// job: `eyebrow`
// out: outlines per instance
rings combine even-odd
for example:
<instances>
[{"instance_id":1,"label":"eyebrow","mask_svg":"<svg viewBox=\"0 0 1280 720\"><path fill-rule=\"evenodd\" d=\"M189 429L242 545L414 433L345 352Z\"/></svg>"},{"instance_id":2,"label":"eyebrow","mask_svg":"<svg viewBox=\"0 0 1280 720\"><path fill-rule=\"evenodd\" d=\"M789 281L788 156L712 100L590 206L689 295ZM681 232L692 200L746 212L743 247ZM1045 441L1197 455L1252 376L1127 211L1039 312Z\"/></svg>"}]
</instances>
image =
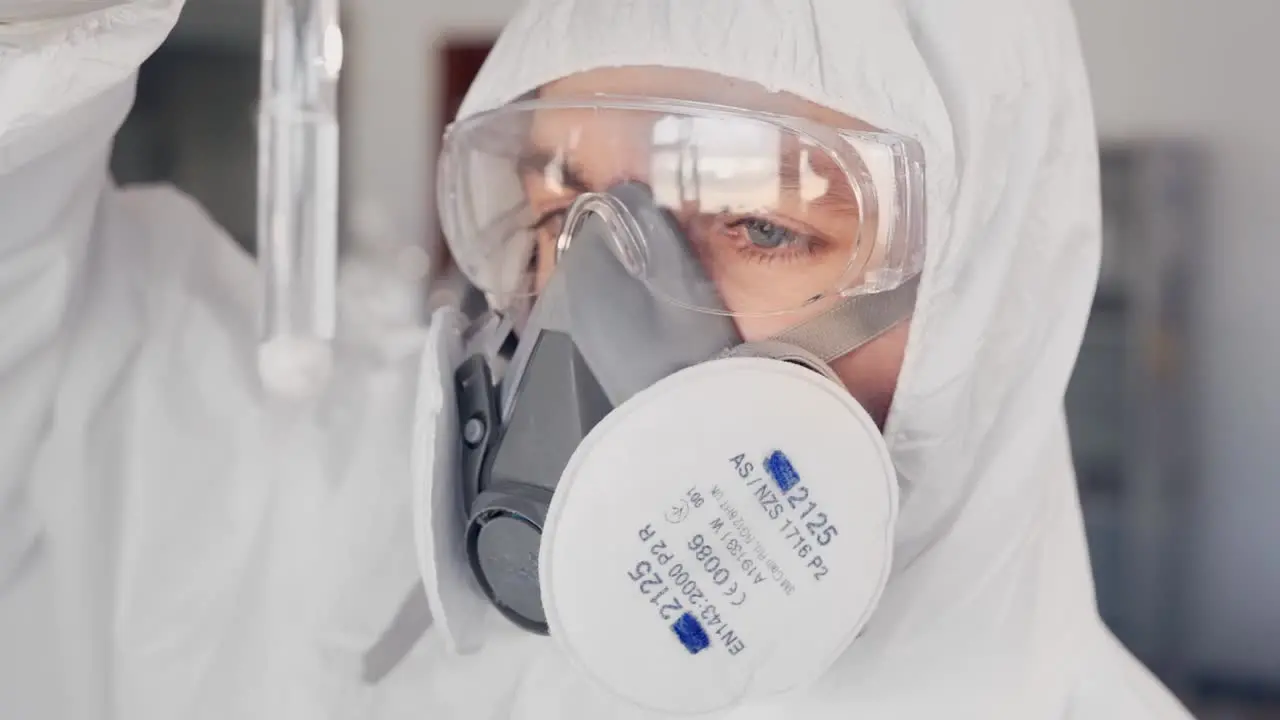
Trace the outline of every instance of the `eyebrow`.
<instances>
[{"instance_id":1,"label":"eyebrow","mask_svg":"<svg viewBox=\"0 0 1280 720\"><path fill-rule=\"evenodd\" d=\"M844 184L829 188L823 195L813 198L806 198L803 202L803 207L814 210L820 210L832 213L838 216L860 217L863 213L857 197L850 187ZM781 197L785 198L789 192L796 197L803 197L804 191L797 182L783 181L779 186L782 193Z\"/></svg>"},{"instance_id":2,"label":"eyebrow","mask_svg":"<svg viewBox=\"0 0 1280 720\"><path fill-rule=\"evenodd\" d=\"M784 151L779 167L781 175L780 182L782 189L803 194L801 162L808 164L807 172L826 181L827 187L825 194L812 200L811 204L830 207L834 210L860 214L861 210L858 195L854 188L854 180L839 163L823 152L813 152L797 148Z\"/></svg>"},{"instance_id":3,"label":"eyebrow","mask_svg":"<svg viewBox=\"0 0 1280 720\"><path fill-rule=\"evenodd\" d=\"M517 171L520 176L532 175L543 176L547 167L557 162L556 156L544 151L531 150L523 153L518 157L516 165ZM565 187L573 191L585 193L591 191L580 171L564 159L559 159L559 167L562 183Z\"/></svg>"}]
</instances>

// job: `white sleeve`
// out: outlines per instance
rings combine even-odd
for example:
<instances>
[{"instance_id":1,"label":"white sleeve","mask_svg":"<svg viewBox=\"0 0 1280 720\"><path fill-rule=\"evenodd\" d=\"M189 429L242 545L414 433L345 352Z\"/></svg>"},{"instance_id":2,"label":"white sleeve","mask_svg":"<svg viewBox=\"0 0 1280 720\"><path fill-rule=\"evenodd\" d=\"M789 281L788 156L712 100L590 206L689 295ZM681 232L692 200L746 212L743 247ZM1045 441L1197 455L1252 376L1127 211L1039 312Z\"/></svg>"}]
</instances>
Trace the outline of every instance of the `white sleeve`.
<instances>
[{"instance_id":1,"label":"white sleeve","mask_svg":"<svg viewBox=\"0 0 1280 720\"><path fill-rule=\"evenodd\" d=\"M22 559L34 536L25 514L25 487L33 459L50 421L52 399L62 373L64 340L69 306L86 283L84 262L90 239L98 232L100 201L111 188L107 167L112 138L131 106L137 69L168 35L181 11L182 0L0 0L0 329L0 527L0 586Z\"/></svg>"},{"instance_id":2,"label":"white sleeve","mask_svg":"<svg viewBox=\"0 0 1280 720\"><path fill-rule=\"evenodd\" d=\"M0 564L0 627L0 718L160 719L193 717L262 718L369 717L370 688L359 679L360 654L376 639L409 587L417 583L408 464L415 362L410 358L386 358L361 346L341 348L329 393L304 407L266 401L258 385L254 361L256 272L252 260L193 201L166 187L117 191L106 171L112 138L129 109L137 67L164 39L180 12L180 0L139 0L87 13L66 13L78 3L0 0ZM29 12L56 6L57 15L31 20Z\"/></svg>"}]
</instances>

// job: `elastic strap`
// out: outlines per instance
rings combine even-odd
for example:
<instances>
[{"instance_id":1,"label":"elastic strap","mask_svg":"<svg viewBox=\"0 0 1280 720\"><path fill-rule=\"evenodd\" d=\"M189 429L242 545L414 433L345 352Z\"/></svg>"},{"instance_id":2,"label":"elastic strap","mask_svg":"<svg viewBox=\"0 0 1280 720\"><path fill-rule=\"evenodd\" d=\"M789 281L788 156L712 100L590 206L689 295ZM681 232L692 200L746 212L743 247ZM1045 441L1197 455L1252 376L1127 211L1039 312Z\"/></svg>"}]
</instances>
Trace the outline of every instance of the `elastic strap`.
<instances>
[{"instance_id":1,"label":"elastic strap","mask_svg":"<svg viewBox=\"0 0 1280 720\"><path fill-rule=\"evenodd\" d=\"M910 317L914 309L919 283L919 275L915 275L896 288L882 292L849 297L823 313L771 337L771 341L793 345L809 352L828 363L870 342Z\"/></svg>"},{"instance_id":2,"label":"elastic strap","mask_svg":"<svg viewBox=\"0 0 1280 720\"><path fill-rule=\"evenodd\" d=\"M365 683L372 685L377 684L399 665L423 636L432 624L432 617L426 594L421 582L416 582L410 589L389 626L383 632L379 638L364 654L362 677Z\"/></svg>"}]
</instances>

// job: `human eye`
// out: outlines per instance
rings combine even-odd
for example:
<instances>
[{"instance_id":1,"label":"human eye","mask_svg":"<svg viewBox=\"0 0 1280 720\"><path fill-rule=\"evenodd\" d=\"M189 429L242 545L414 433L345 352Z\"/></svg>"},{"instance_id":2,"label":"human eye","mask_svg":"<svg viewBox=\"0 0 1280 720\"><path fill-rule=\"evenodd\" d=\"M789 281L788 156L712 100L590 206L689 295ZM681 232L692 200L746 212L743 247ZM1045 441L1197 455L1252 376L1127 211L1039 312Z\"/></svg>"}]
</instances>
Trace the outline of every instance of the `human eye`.
<instances>
[{"instance_id":1,"label":"human eye","mask_svg":"<svg viewBox=\"0 0 1280 720\"><path fill-rule=\"evenodd\" d=\"M819 256L831 247L831 243L811 231L802 228L796 223L785 222L774 218L748 215L726 218L720 222L721 232L728 239L731 249L743 259L756 262L797 261Z\"/></svg>"}]
</instances>

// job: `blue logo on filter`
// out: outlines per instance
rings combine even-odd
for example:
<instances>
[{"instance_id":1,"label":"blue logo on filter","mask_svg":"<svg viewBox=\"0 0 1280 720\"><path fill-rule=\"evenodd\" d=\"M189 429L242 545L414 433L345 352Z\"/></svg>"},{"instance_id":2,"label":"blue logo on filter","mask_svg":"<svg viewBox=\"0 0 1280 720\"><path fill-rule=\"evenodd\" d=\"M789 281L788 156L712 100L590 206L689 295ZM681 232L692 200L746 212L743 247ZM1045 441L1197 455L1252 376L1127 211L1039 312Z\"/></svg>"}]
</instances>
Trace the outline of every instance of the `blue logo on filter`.
<instances>
[{"instance_id":1,"label":"blue logo on filter","mask_svg":"<svg viewBox=\"0 0 1280 720\"><path fill-rule=\"evenodd\" d=\"M765 466L767 471L780 491L785 494L800 483L800 477L788 457L781 450L775 450L765 460Z\"/></svg>"},{"instance_id":2,"label":"blue logo on filter","mask_svg":"<svg viewBox=\"0 0 1280 720\"><path fill-rule=\"evenodd\" d=\"M710 640L705 630L697 618L690 612L686 612L675 621L671 628L681 643L690 654L696 654L710 646Z\"/></svg>"}]
</instances>

